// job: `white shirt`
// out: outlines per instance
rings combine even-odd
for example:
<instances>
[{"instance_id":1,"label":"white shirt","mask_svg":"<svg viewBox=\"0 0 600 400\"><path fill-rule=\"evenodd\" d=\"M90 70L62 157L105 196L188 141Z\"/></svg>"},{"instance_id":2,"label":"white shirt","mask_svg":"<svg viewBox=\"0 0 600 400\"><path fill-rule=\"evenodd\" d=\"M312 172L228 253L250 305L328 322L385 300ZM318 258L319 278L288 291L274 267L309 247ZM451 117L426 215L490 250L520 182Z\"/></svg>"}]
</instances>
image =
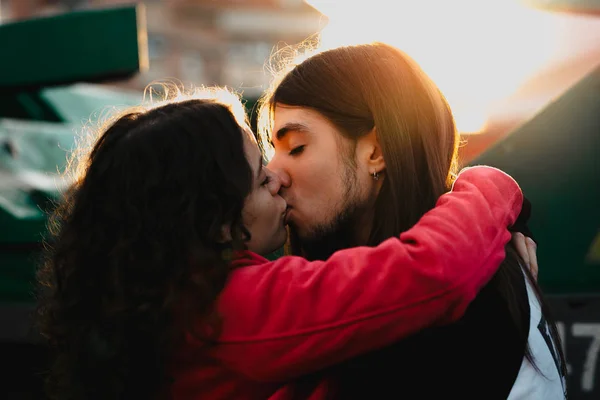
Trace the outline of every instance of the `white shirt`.
<instances>
[{"instance_id":1,"label":"white shirt","mask_svg":"<svg viewBox=\"0 0 600 400\"><path fill-rule=\"evenodd\" d=\"M559 372L559 361L556 346L550 335L548 325L542 316L540 304L528 278L525 277L530 309L530 326L528 342L537 369L524 357L520 370L507 400L565 400L565 380Z\"/></svg>"}]
</instances>

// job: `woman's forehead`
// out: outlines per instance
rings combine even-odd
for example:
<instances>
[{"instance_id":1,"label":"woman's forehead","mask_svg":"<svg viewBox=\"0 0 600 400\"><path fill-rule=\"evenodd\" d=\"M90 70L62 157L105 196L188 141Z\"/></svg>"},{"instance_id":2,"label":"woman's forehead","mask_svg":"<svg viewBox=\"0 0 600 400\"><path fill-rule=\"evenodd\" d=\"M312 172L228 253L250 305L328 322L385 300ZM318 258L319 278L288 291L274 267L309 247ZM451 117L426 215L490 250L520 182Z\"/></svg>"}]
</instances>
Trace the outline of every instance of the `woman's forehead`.
<instances>
[{"instance_id":1,"label":"woman's forehead","mask_svg":"<svg viewBox=\"0 0 600 400\"><path fill-rule=\"evenodd\" d=\"M245 131L244 138L244 147L247 158L254 171L255 170L261 167L263 163L263 159L262 154L259 148L255 137L252 132Z\"/></svg>"}]
</instances>

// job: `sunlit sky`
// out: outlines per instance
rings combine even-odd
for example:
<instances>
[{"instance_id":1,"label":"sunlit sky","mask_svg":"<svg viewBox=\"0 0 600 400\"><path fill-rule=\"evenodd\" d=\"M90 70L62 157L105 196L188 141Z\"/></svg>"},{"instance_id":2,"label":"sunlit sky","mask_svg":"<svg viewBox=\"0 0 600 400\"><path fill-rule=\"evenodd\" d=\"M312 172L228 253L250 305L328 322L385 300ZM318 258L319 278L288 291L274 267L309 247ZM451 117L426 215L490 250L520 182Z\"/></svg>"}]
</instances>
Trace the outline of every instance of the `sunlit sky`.
<instances>
[{"instance_id":1,"label":"sunlit sky","mask_svg":"<svg viewBox=\"0 0 600 400\"><path fill-rule=\"evenodd\" d=\"M307 0L310 4L329 17L329 24L322 30L321 40L323 49L343 45L382 41L398 47L413 57L439 86L451 103L460 132L476 132L482 129L491 108L497 102L511 94L525 81L557 55L557 42L556 15L525 7L516 0L420 0L408 1L368 0L364 1L350 0Z\"/></svg>"}]
</instances>

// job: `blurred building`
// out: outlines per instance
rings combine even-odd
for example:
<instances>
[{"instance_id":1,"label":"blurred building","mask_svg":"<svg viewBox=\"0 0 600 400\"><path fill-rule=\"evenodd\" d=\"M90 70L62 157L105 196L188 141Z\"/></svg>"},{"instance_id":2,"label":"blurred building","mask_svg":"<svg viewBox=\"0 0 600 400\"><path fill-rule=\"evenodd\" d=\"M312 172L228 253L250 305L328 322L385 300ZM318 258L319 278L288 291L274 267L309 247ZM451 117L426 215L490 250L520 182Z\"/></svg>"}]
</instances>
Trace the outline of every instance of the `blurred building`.
<instances>
[{"instance_id":1,"label":"blurred building","mask_svg":"<svg viewBox=\"0 0 600 400\"><path fill-rule=\"evenodd\" d=\"M271 79L265 68L265 63L276 47L287 44L296 44L317 33L324 22L324 17L301 0L169 0L160 2L147 3L148 31L150 70L135 80L137 85L144 86L151 80L174 76L185 82L226 85L243 90L246 96L258 96Z\"/></svg>"},{"instance_id":2,"label":"blurred building","mask_svg":"<svg viewBox=\"0 0 600 400\"><path fill-rule=\"evenodd\" d=\"M148 0L143 3L146 10L150 69L122 85L142 90L151 80L176 79L186 84L226 85L242 91L246 97L257 97L269 82L270 76L264 65L277 47L296 44L316 34L326 24L327 18L301 0ZM2 0L4 21L22 19L79 9L117 6L136 2L120 0Z\"/></svg>"}]
</instances>

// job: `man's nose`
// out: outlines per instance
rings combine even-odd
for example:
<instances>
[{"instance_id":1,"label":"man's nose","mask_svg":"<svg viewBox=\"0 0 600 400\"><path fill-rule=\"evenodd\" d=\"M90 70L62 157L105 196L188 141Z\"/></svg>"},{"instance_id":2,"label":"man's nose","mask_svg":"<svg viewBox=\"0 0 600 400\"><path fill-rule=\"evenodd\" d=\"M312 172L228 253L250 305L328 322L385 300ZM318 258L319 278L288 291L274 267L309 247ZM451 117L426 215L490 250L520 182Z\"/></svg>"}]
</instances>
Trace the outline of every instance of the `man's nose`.
<instances>
[{"instance_id":1,"label":"man's nose","mask_svg":"<svg viewBox=\"0 0 600 400\"><path fill-rule=\"evenodd\" d=\"M266 170L266 171L270 179L268 184L267 187L271 195L274 196L278 194L281 188L281 181L278 175L267 169Z\"/></svg>"},{"instance_id":2,"label":"man's nose","mask_svg":"<svg viewBox=\"0 0 600 400\"><path fill-rule=\"evenodd\" d=\"M280 186L284 186L282 187L287 188L291 185L291 179L288 173L283 169L279 167L272 162L270 162L267 167L272 173L275 177L276 176L280 183Z\"/></svg>"}]
</instances>

